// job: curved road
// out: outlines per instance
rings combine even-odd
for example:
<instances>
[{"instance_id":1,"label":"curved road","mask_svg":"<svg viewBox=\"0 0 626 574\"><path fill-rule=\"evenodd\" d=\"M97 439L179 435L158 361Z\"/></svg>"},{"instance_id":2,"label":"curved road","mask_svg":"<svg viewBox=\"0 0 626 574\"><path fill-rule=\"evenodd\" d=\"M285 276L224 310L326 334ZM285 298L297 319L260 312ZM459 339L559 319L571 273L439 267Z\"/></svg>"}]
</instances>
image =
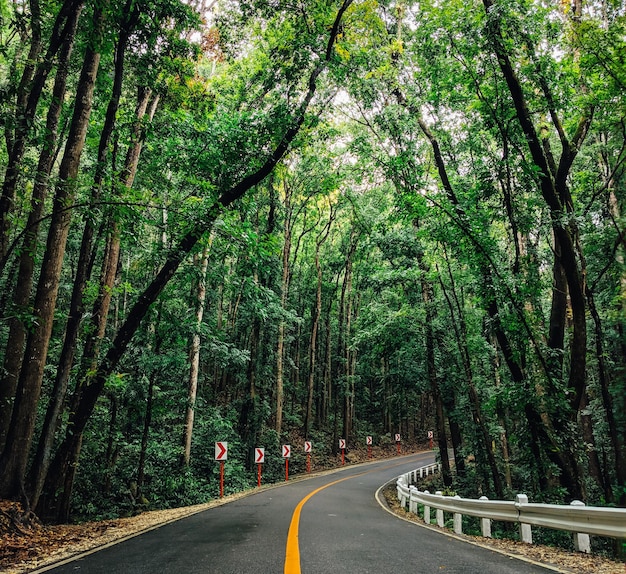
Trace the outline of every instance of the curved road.
<instances>
[{"instance_id":1,"label":"curved road","mask_svg":"<svg viewBox=\"0 0 626 574\"><path fill-rule=\"evenodd\" d=\"M167 525L46 571L56 574L234 574L309 574L366 573L395 574L407 571L423 573L530 574L547 573L547 569L451 538L434 531L399 519L382 509L373 495L380 486L402 473L432 462L433 453L421 453L369 464L347 467L337 472L301 481L293 481L208 510Z\"/></svg>"}]
</instances>

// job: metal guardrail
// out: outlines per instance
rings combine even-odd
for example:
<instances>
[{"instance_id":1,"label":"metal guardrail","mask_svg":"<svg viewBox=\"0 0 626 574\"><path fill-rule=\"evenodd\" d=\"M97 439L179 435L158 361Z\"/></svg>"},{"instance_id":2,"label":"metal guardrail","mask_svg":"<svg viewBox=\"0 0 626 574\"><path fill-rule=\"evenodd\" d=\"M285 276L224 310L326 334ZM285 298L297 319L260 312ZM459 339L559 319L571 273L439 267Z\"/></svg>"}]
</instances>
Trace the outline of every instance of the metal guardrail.
<instances>
[{"instance_id":1,"label":"metal guardrail","mask_svg":"<svg viewBox=\"0 0 626 574\"><path fill-rule=\"evenodd\" d=\"M626 539L626 509L607 507L588 507L583 502L575 501L568 506L564 505L529 503L526 495L518 494L515 501L502 501L488 500L485 496L477 500L446 496L439 492L432 494L427 491L420 491L410 483L416 482L418 476L423 477L440 470L440 466L435 464L420 468L400 476L396 481L398 501L404 507L408 506L409 511L418 514L418 505L423 505L423 520L429 525L431 509L435 509L437 525L445 527L444 512L453 513L454 532L462 534L462 516L467 515L481 518L482 536L491 537L491 520L517 523L520 528L520 537L523 542L532 543L532 526L537 526L573 532L575 549L579 551L589 553L590 549L589 535L605 536L620 539Z\"/></svg>"}]
</instances>

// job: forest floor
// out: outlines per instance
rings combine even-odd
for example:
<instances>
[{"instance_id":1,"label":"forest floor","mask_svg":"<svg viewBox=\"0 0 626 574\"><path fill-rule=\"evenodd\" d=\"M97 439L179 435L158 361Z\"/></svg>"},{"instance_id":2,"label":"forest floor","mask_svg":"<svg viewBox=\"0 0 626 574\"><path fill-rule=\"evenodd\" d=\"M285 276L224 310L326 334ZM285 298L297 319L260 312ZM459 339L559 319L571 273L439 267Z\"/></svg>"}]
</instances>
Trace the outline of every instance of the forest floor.
<instances>
[{"instance_id":1,"label":"forest floor","mask_svg":"<svg viewBox=\"0 0 626 574\"><path fill-rule=\"evenodd\" d=\"M16 502L0 501L0 572L8 574L24 574L118 542L159 526L248 495L247 491L195 506L165 510L147 511L132 517L67 525L43 525L33 515L24 520L21 507ZM468 540L512 554L519 555L541 563L557 566L561 572L576 574L626 574L626 565L603 558L565 551L546 546L521 544L513 541L486 539L464 535ZM388 487L384 492L389 507L397 514L408 520L420 522L419 518L407 512L398 505L393 487ZM351 451L347 461L352 464L369 460L365 452ZM326 460L325 469L315 468L317 474L334 470L339 463ZM394 456L377 449L373 456L378 459ZM311 476L310 475L289 477L294 480ZM272 488L271 484L261 488Z\"/></svg>"}]
</instances>

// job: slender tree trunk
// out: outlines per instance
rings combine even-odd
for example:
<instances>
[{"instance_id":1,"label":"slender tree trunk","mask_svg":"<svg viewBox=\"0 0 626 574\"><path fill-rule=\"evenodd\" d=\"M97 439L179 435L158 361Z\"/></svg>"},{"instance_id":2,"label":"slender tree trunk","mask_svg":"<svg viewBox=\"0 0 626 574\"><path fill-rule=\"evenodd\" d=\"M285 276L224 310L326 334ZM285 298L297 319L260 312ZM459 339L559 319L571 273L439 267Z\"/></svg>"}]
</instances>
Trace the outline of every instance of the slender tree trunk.
<instances>
[{"instance_id":1,"label":"slender tree trunk","mask_svg":"<svg viewBox=\"0 0 626 574\"><path fill-rule=\"evenodd\" d=\"M150 377L147 392L146 408L145 413L137 471L137 500L141 501L143 497L143 488L145 480L145 468L147 456L147 451L149 440L150 428L152 420L153 405L154 399L154 388L157 377L159 373L155 370ZM158 352L155 348L155 353L158 354Z\"/></svg>"},{"instance_id":2,"label":"slender tree trunk","mask_svg":"<svg viewBox=\"0 0 626 574\"><path fill-rule=\"evenodd\" d=\"M285 184L285 199L284 238L282 254L281 302L281 309L286 312L288 297L291 271L290 268L292 210L291 205L291 191ZM275 422L275 429L279 436L282 430L282 426L284 395L284 356L285 352L284 347L285 340L286 320L281 317L279 324L277 346L276 385Z\"/></svg>"},{"instance_id":3,"label":"slender tree trunk","mask_svg":"<svg viewBox=\"0 0 626 574\"><path fill-rule=\"evenodd\" d=\"M351 410L350 405L351 401L350 390L349 370L348 357L347 327L349 307L349 296L347 296L340 307L343 317L342 322L343 334L341 340L342 343L340 347L341 354L342 376L341 374L342 384L342 435L347 441L351 431ZM348 283L347 278L350 272L346 269L346 284Z\"/></svg>"},{"instance_id":4,"label":"slender tree trunk","mask_svg":"<svg viewBox=\"0 0 626 574\"><path fill-rule=\"evenodd\" d=\"M20 255L17 283L13 298L13 303L16 309L26 312L32 289L34 272L35 258L39 244L39 227L43 215L49 180L55 155L59 120L69 72L69 65L80 9L74 15L74 27L67 36L62 48L46 122L46 134L40 155L32 194L31 205ZM0 382L0 453L4 447L6 435L8 431L23 355L24 345L26 338L26 329L23 319L15 315L9 321L9 335L4 361L4 367Z\"/></svg>"},{"instance_id":5,"label":"slender tree trunk","mask_svg":"<svg viewBox=\"0 0 626 574\"><path fill-rule=\"evenodd\" d=\"M442 400L445 411L448 413L447 419L450 432L450 440L452 444L454 459L455 471L457 476L461 478L465 476L466 469L465 466L465 460L463 454L463 438L460 425L456 419L456 414L455 412L457 407L454 395L450 394L446 400Z\"/></svg>"},{"instance_id":6,"label":"slender tree trunk","mask_svg":"<svg viewBox=\"0 0 626 574\"><path fill-rule=\"evenodd\" d=\"M332 302L329 306L326 323L326 344L325 357L324 380L324 387L322 405L322 410L320 414L320 425L325 425L327 424L333 398L332 377L332 370L333 366L332 355L332 324L331 320Z\"/></svg>"},{"instance_id":7,"label":"slender tree trunk","mask_svg":"<svg viewBox=\"0 0 626 574\"><path fill-rule=\"evenodd\" d=\"M83 234L76 274L74 281L66 330L52 393L29 479L29 489L34 506L36 505L42 489L52 454L53 441L58 429L65 399L71 370L73 366L80 326L84 312L83 294L92 271L94 258L93 245L95 229L90 216L86 222ZM122 92L122 87L125 53L130 33L138 18L135 11L123 27L119 37L116 50L114 82L111 97L108 106L99 145L96 171L90 201L93 208L100 199L106 168L107 157Z\"/></svg>"},{"instance_id":8,"label":"slender tree trunk","mask_svg":"<svg viewBox=\"0 0 626 574\"><path fill-rule=\"evenodd\" d=\"M320 251L321 247L328 237L335 217L334 209L330 205L330 213L328 222L316 240L315 265L317 279L316 288L316 300L314 309L312 315L311 335L309 349L309 368L307 388L307 397L306 410L304 424L304 430L305 438L308 438L313 414L312 409L313 405L316 371L317 345L317 337L322 307L322 268L320 262Z\"/></svg>"},{"instance_id":9,"label":"slender tree trunk","mask_svg":"<svg viewBox=\"0 0 626 574\"><path fill-rule=\"evenodd\" d=\"M358 242L358 237L354 229L351 235L350 246L346 258L344 266L344 275L341 292L339 308L339 338L338 351L340 358L342 369L341 378L343 382L343 397L342 411L343 427L342 431L344 439L349 440L352 433L352 405L353 399L351 391L350 362L349 342L350 330L351 301L352 269L353 258Z\"/></svg>"},{"instance_id":10,"label":"slender tree trunk","mask_svg":"<svg viewBox=\"0 0 626 574\"><path fill-rule=\"evenodd\" d=\"M452 486L452 477L449 460L448 446L445 421L446 420L441 392L437 378L435 359L435 339L432 326L436 316L436 312L434 306L434 297L432 284L424 278L421 283L422 289L422 298L425 309L426 322L424 327L425 331L427 374L431 390L435 405L435 418L437 430L437 438L439 450L443 481L446 486ZM420 266L423 267L424 263L420 261Z\"/></svg>"},{"instance_id":11,"label":"slender tree trunk","mask_svg":"<svg viewBox=\"0 0 626 574\"><path fill-rule=\"evenodd\" d=\"M599 378L605 415L609 424L611 443L615 458L616 474L618 484L622 493L619 499L620 506L626 506L626 448L624 442L626 438L626 434L623 430L626 426L626 391L615 397L618 406L615 406L614 400L610 390L610 377L605 358L603 343L602 326L593 295L593 288L589 287L587 291L587 299L594 322L596 338L596 354L599 366ZM620 278L620 300L617 326L617 330L621 337L621 364L622 370L626 365L626 268L624 264L626 259L626 233L621 222L621 212L619 202L614 190L612 179L609 183L609 190L608 204L611 217L618 233L618 241L615 258L621 269Z\"/></svg>"},{"instance_id":12,"label":"slender tree trunk","mask_svg":"<svg viewBox=\"0 0 626 574\"><path fill-rule=\"evenodd\" d=\"M118 409L118 400L113 392L108 396L110 403L110 419L108 433L107 449L105 454L106 470L103 482L102 491L105 496L109 494L111 490L111 477L119 455L119 447L117 446L115 437L116 433ZM42 501L44 506L46 501Z\"/></svg>"},{"instance_id":13,"label":"slender tree trunk","mask_svg":"<svg viewBox=\"0 0 626 574\"><path fill-rule=\"evenodd\" d=\"M120 251L120 233L117 222L113 221L107 240L102 266L99 292L91 313L91 328L84 347L79 379L84 382L88 377L87 373L96 369L100 350L100 345L105 335L110 305L118 270ZM58 521L67 521L69 516L71 492L64 489L73 484L74 477L63 476L65 472L75 473L83 437L73 436L72 447L65 454L67 458L63 465L57 465L52 475L44 478L43 482L47 491L62 493L56 510ZM155 113L159 99L158 95L153 98L149 106L151 91L141 88L137 109L137 119L133 141L126 154L125 165L120 175L121 184L126 188L131 187L135 176L143 141L144 127L142 127L145 113L150 121ZM85 385L78 383L71 401L71 411L78 409L86 392ZM67 432L74 435L79 433L69 425ZM48 509L43 509L44 514L48 514ZM60 489L61 481L65 486Z\"/></svg>"},{"instance_id":14,"label":"slender tree trunk","mask_svg":"<svg viewBox=\"0 0 626 574\"><path fill-rule=\"evenodd\" d=\"M604 337L600 315L597 310L592 290L588 286L587 291L587 297L589 309L594 322L595 334L596 355L598 363L598 379L605 416L607 421L611 446L615 460L615 472L618 486L621 493L619 500L619 505L626 506L626 457L623 442L624 434L622 430L620 441L619 424L616 420L613 398L610 391L611 383L609 372L606 363L605 353L603 345ZM613 493L611 487L610 480L604 479L606 500L612 500Z\"/></svg>"},{"instance_id":15,"label":"slender tree trunk","mask_svg":"<svg viewBox=\"0 0 626 574\"><path fill-rule=\"evenodd\" d=\"M496 409L500 429L500 443L502 451L502 455L504 466L504 474L506 486L510 491L512 488L512 480L508 438L507 421L500 401L497 402ZM500 361L497 351L494 355L493 374L496 388L501 387L500 372ZM491 343L495 349L496 345L493 340Z\"/></svg>"},{"instance_id":16,"label":"slender tree trunk","mask_svg":"<svg viewBox=\"0 0 626 574\"><path fill-rule=\"evenodd\" d=\"M195 406L197 393L200 361L200 345L201 341L200 330L203 318L206 300L206 276L208 268L208 246L204 248L200 261L195 257L196 266L199 266L199 275L196 292L196 314L195 328L191 338L189 357L190 357L190 368L188 384L187 403L183 439L184 454L183 457L183 465L188 467L190 462L194 420Z\"/></svg>"},{"instance_id":17,"label":"slender tree trunk","mask_svg":"<svg viewBox=\"0 0 626 574\"><path fill-rule=\"evenodd\" d=\"M43 261L33 312L36 326L29 335L26 344L25 355L28 359L21 369L11 424L6 443L0 462L5 471L0 479L0 496L17 497L24 489L24 480L34 429L46 357L52 329L52 325L66 244L71 218L71 207L76 189L76 180L93 102L93 94L100 57L98 49L87 48L77 91L73 119L60 168L46 250ZM104 16L98 11L94 16L95 30L101 30Z\"/></svg>"},{"instance_id":18,"label":"slender tree trunk","mask_svg":"<svg viewBox=\"0 0 626 574\"><path fill-rule=\"evenodd\" d=\"M480 398L474 382L469 349L467 341L467 329L461 305L458 298L452 273L447 260L447 269L451 287L451 298L441 280L442 291L447 302L449 308L457 342L462 359L470 406L473 421L482 440L484 450L496 494L499 499L504 499L504 488L492 447L492 439L483 417Z\"/></svg>"},{"instance_id":19,"label":"slender tree trunk","mask_svg":"<svg viewBox=\"0 0 626 574\"><path fill-rule=\"evenodd\" d=\"M322 271L319 258L319 254L320 242L317 243L315 258L315 266L317 273L316 304L313 310L312 317L311 337L309 347L309 368L307 390L307 399L304 426L304 433L305 439L308 439L312 416L312 408L313 402L317 348L317 335L319 322L321 313L322 281Z\"/></svg>"}]
</instances>

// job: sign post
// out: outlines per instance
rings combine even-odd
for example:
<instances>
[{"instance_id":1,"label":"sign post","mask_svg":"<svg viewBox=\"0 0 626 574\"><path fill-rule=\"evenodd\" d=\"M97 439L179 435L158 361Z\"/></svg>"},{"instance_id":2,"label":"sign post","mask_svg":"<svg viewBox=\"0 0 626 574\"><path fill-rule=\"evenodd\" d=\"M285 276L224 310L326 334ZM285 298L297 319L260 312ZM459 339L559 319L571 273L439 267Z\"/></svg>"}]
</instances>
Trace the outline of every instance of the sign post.
<instances>
[{"instance_id":1,"label":"sign post","mask_svg":"<svg viewBox=\"0 0 626 574\"><path fill-rule=\"evenodd\" d=\"M304 446L304 452L306 453L307 457L306 467L307 473L311 473L311 457L312 445L311 441L305 441Z\"/></svg>"},{"instance_id":2,"label":"sign post","mask_svg":"<svg viewBox=\"0 0 626 574\"><path fill-rule=\"evenodd\" d=\"M261 486L262 472L262 465L264 462L264 448L255 448L255 462L257 465L257 486L259 487Z\"/></svg>"},{"instance_id":3,"label":"sign post","mask_svg":"<svg viewBox=\"0 0 626 574\"><path fill-rule=\"evenodd\" d=\"M429 447L429 449L433 450L433 431L428 431Z\"/></svg>"},{"instance_id":4,"label":"sign post","mask_svg":"<svg viewBox=\"0 0 626 574\"><path fill-rule=\"evenodd\" d=\"M346 440L344 439L339 439L339 448L341 449L342 457L342 465L345 465L345 456Z\"/></svg>"},{"instance_id":5,"label":"sign post","mask_svg":"<svg viewBox=\"0 0 626 574\"><path fill-rule=\"evenodd\" d=\"M398 433L395 434L395 438L397 449L397 454L400 454L401 452L401 435Z\"/></svg>"},{"instance_id":6,"label":"sign post","mask_svg":"<svg viewBox=\"0 0 626 574\"><path fill-rule=\"evenodd\" d=\"M227 459L227 450L228 452L227 442L215 442L215 460L220 462L220 484L219 486L220 498L222 498L224 494L224 463Z\"/></svg>"},{"instance_id":7,"label":"sign post","mask_svg":"<svg viewBox=\"0 0 626 574\"><path fill-rule=\"evenodd\" d=\"M291 452L291 448L290 445L282 445L282 455L285 460L285 480L288 481L289 477L289 460Z\"/></svg>"},{"instance_id":8,"label":"sign post","mask_svg":"<svg viewBox=\"0 0 626 574\"><path fill-rule=\"evenodd\" d=\"M372 436L367 436L366 438L366 442L368 449L368 458L372 458L372 447L373 441Z\"/></svg>"}]
</instances>

